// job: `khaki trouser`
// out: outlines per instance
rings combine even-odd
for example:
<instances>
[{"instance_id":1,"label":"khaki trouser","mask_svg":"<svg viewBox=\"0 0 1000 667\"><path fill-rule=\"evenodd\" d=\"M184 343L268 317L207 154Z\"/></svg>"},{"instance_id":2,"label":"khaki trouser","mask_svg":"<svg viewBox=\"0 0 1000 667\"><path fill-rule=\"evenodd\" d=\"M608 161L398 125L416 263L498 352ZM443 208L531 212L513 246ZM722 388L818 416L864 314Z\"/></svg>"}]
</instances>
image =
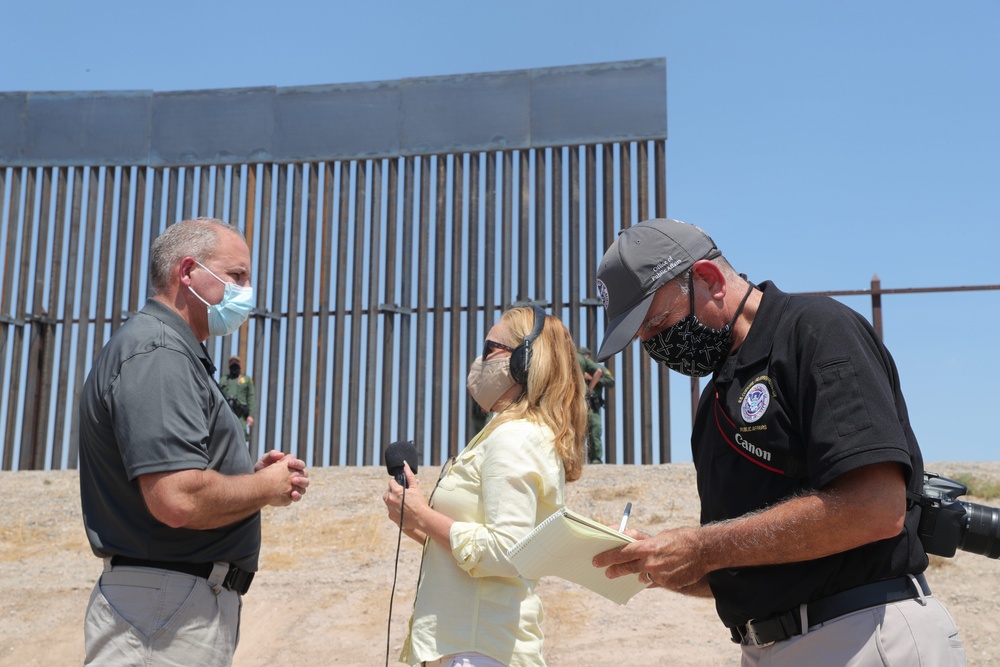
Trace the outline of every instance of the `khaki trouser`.
<instances>
[{"instance_id":1,"label":"khaki trouser","mask_svg":"<svg viewBox=\"0 0 1000 667\"><path fill-rule=\"evenodd\" d=\"M154 667L230 666L237 643L242 602L241 595L219 586L227 568L218 564L209 580L191 575L153 568L122 566L111 568L110 559L106 559L105 571L93 589L85 620L85 665L120 667L134 665Z\"/></svg>"},{"instance_id":2,"label":"khaki trouser","mask_svg":"<svg viewBox=\"0 0 1000 667\"><path fill-rule=\"evenodd\" d=\"M966 661L965 652L954 621L943 605L931 595L853 612L811 628L807 633L765 647L743 646L742 667L778 667L807 665L811 667L849 667L931 665L938 667L965 667Z\"/></svg>"}]
</instances>

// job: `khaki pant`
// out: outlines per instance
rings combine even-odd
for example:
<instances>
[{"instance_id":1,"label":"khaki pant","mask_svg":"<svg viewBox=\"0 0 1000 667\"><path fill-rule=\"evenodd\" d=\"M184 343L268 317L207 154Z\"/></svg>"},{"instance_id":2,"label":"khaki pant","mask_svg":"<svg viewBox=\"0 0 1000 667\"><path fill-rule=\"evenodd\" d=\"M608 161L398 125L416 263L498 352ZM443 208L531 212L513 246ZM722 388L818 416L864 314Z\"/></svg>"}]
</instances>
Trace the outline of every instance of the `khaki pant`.
<instances>
[{"instance_id":1,"label":"khaki pant","mask_svg":"<svg viewBox=\"0 0 1000 667\"><path fill-rule=\"evenodd\" d=\"M604 455L602 438L603 434L603 421L602 414L598 411L588 411L588 463L603 462Z\"/></svg>"},{"instance_id":2,"label":"khaki pant","mask_svg":"<svg viewBox=\"0 0 1000 667\"><path fill-rule=\"evenodd\" d=\"M93 589L85 620L85 665L121 667L135 665L154 667L230 666L237 645L242 601L239 594L217 585L225 575L225 568L218 564L209 580L191 575L153 568L122 566L112 568L106 563L105 571Z\"/></svg>"},{"instance_id":3,"label":"khaki pant","mask_svg":"<svg viewBox=\"0 0 1000 667\"><path fill-rule=\"evenodd\" d=\"M850 613L809 629L808 633L764 647L743 646L742 667L778 667L807 665L811 667L867 667L932 665L936 667L965 667L966 661L965 652L952 616L937 599L927 596L922 599L911 599Z\"/></svg>"}]
</instances>

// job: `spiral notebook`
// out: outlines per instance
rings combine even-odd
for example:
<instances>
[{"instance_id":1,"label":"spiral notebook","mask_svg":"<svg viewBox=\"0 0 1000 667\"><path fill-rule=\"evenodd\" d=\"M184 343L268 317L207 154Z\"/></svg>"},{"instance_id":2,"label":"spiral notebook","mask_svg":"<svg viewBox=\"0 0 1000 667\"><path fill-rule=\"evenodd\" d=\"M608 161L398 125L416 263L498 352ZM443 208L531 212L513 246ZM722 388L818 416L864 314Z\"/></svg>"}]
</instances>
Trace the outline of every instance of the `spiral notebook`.
<instances>
[{"instance_id":1,"label":"spiral notebook","mask_svg":"<svg viewBox=\"0 0 1000 667\"><path fill-rule=\"evenodd\" d=\"M535 580L543 576L555 576L585 587L619 604L624 604L648 585L639 581L638 573L613 579L606 578L604 569L592 566L592 558L605 551L631 543L634 539L612 528L602 525L565 507L559 509L508 550L507 555L522 576Z\"/></svg>"}]
</instances>

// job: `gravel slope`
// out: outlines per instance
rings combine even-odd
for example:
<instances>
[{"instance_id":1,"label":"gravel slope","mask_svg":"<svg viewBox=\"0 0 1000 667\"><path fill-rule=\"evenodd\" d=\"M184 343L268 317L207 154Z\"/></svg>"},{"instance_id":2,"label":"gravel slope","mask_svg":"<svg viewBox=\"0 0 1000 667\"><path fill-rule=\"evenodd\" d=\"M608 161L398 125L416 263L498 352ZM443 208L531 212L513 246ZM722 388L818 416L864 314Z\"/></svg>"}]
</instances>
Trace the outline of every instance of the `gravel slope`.
<instances>
[{"instance_id":1,"label":"gravel slope","mask_svg":"<svg viewBox=\"0 0 1000 667\"><path fill-rule=\"evenodd\" d=\"M395 527L386 519L380 497L387 481L383 468L331 468L312 470L313 483L305 499L293 507L265 510L262 568L245 600L241 643L234 663L239 667L280 664L368 666L385 664L387 625L396 541ZM77 472L0 472L0 488L6 501L0 519L0 665L71 665L83 662L82 620L91 588L102 567L87 545L80 517ZM546 654L550 665L597 666L622 655L632 664L710 665L738 664L739 652L716 617L711 602L658 591L644 592L622 607L558 579L544 579L538 588L545 604ZM630 526L649 531L697 523L697 501L691 464L670 464L659 466L589 466L581 480L568 487L568 506L608 524L616 523L627 500L634 504ZM1000 641L994 632L1000 608L1000 561L960 552L954 559L934 559L928 575L932 588L956 616L972 665L1000 665ZM404 537L392 616L390 663L394 665L412 605L413 587L419 565L419 547ZM965 472L986 480L1000 481L1000 463L928 464L928 469L950 476ZM432 487L439 470L432 468L419 471L423 487ZM1000 501L969 500L1000 507Z\"/></svg>"}]
</instances>

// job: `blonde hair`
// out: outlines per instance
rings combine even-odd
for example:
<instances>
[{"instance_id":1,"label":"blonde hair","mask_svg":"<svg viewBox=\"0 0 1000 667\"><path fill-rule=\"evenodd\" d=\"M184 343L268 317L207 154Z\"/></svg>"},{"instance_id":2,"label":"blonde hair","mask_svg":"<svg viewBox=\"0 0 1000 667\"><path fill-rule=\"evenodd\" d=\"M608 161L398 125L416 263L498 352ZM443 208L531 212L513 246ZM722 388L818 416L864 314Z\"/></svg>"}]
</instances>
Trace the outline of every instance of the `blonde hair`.
<instances>
[{"instance_id":1,"label":"blonde hair","mask_svg":"<svg viewBox=\"0 0 1000 667\"><path fill-rule=\"evenodd\" d=\"M532 344L526 389L516 401L494 417L486 428L491 431L503 422L524 419L547 425L554 432L556 449L563 462L567 482L578 480L582 474L588 425L588 415L585 397L586 390L573 339L563 323L553 316L547 314L542 331ZM520 344L533 327L535 311L531 308L518 307L504 311L500 321L505 321L513 341Z\"/></svg>"}]
</instances>

